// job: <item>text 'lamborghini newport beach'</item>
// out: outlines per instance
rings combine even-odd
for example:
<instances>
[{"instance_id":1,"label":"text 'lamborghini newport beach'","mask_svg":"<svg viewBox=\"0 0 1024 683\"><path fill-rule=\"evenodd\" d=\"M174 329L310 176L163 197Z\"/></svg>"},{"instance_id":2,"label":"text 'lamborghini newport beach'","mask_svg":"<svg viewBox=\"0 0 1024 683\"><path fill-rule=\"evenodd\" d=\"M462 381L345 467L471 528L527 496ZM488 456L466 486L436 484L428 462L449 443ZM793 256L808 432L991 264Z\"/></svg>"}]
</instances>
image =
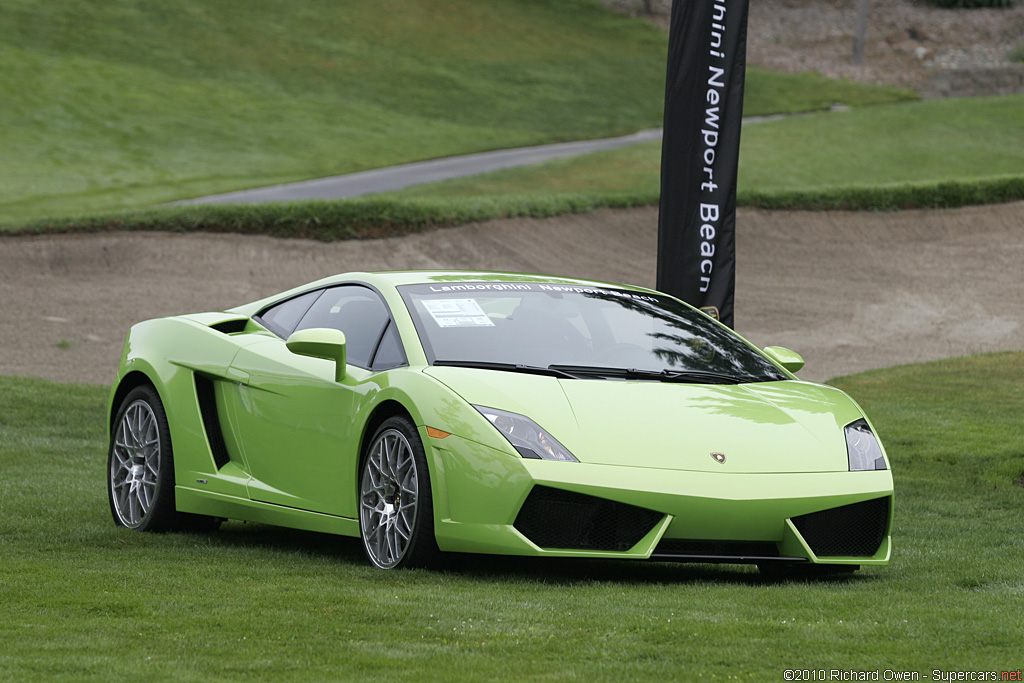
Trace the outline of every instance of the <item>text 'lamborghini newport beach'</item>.
<instances>
[{"instance_id":1,"label":"text 'lamborghini newport beach'","mask_svg":"<svg viewBox=\"0 0 1024 683\"><path fill-rule=\"evenodd\" d=\"M107 479L111 511L117 524L142 531L214 528L228 518L361 538L368 561L380 568L427 565L444 552L674 561L753 563L767 573L849 571L890 560L893 484L886 454L859 405L838 389L797 380L802 358L780 346L759 350L725 327L675 298L647 289L548 276L469 272L394 272L339 275L230 310L149 320L133 326L126 340L108 415L111 433Z\"/></svg>"}]
</instances>

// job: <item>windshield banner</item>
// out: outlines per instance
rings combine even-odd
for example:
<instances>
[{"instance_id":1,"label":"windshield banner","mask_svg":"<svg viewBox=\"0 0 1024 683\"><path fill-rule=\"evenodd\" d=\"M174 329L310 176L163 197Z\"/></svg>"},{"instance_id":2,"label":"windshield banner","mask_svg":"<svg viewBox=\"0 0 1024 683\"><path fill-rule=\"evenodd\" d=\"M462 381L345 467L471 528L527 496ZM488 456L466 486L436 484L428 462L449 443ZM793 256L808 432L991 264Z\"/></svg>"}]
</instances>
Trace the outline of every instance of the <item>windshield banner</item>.
<instances>
[{"instance_id":1,"label":"windshield banner","mask_svg":"<svg viewBox=\"0 0 1024 683\"><path fill-rule=\"evenodd\" d=\"M742 117L748 0L673 0L667 70L661 176L657 278L657 289L681 298L733 328L735 273L735 217L737 168Z\"/></svg>"}]
</instances>

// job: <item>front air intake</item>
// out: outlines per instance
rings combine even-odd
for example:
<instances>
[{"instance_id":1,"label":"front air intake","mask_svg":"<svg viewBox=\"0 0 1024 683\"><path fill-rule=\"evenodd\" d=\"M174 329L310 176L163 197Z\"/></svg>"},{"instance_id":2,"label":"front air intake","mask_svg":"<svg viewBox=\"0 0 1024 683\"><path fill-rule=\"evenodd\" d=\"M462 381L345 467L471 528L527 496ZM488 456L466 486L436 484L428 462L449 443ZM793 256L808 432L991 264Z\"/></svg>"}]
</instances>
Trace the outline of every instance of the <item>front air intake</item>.
<instances>
[{"instance_id":1,"label":"front air intake","mask_svg":"<svg viewBox=\"0 0 1024 683\"><path fill-rule=\"evenodd\" d=\"M792 522L815 555L819 557L848 556L871 557L877 553L887 534L890 511L891 497L883 497L849 505L829 509L792 518Z\"/></svg>"},{"instance_id":2,"label":"front air intake","mask_svg":"<svg viewBox=\"0 0 1024 683\"><path fill-rule=\"evenodd\" d=\"M541 548L610 551L627 551L637 544L664 517L661 513L640 507L578 493L544 486L535 486L522 506L514 524L515 528L533 543Z\"/></svg>"}]
</instances>

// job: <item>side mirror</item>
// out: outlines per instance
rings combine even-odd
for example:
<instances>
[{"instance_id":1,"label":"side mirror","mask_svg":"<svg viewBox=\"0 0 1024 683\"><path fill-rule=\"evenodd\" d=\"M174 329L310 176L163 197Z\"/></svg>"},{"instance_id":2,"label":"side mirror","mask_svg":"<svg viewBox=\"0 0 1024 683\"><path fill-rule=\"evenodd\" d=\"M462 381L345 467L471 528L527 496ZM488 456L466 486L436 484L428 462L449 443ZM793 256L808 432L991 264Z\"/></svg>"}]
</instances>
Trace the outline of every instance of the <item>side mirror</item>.
<instances>
[{"instance_id":1,"label":"side mirror","mask_svg":"<svg viewBox=\"0 0 1024 683\"><path fill-rule=\"evenodd\" d=\"M789 372L794 373L798 371L804 366L805 362L801 355L787 348L776 346L768 346L763 349L764 353L772 360L780 365Z\"/></svg>"},{"instance_id":2,"label":"side mirror","mask_svg":"<svg viewBox=\"0 0 1024 683\"><path fill-rule=\"evenodd\" d=\"M323 328L310 328L294 332L286 341L286 346L293 354L336 361L335 381L340 382L344 379L346 372L346 338L343 332L335 329Z\"/></svg>"}]
</instances>

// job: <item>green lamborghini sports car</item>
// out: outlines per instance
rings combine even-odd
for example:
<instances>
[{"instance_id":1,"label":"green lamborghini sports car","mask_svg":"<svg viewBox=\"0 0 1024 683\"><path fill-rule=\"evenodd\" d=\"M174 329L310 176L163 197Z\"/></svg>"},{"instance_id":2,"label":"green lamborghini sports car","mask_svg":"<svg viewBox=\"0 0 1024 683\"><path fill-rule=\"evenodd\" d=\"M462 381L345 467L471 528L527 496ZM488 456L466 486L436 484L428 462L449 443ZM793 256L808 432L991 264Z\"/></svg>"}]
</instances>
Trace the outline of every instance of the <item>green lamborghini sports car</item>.
<instances>
[{"instance_id":1,"label":"green lamborghini sports car","mask_svg":"<svg viewBox=\"0 0 1024 683\"><path fill-rule=\"evenodd\" d=\"M846 571L889 562L893 483L887 457L866 416L852 399L835 388L797 380L801 356L777 346L759 350L713 319L668 295L634 287L547 276L472 272L354 273L331 277L234 309L156 319L133 325L126 340L109 407L108 494L115 523L140 531L212 528L229 518L360 538L369 562L382 569L430 564L442 552L757 564L764 572Z\"/></svg>"}]
</instances>

